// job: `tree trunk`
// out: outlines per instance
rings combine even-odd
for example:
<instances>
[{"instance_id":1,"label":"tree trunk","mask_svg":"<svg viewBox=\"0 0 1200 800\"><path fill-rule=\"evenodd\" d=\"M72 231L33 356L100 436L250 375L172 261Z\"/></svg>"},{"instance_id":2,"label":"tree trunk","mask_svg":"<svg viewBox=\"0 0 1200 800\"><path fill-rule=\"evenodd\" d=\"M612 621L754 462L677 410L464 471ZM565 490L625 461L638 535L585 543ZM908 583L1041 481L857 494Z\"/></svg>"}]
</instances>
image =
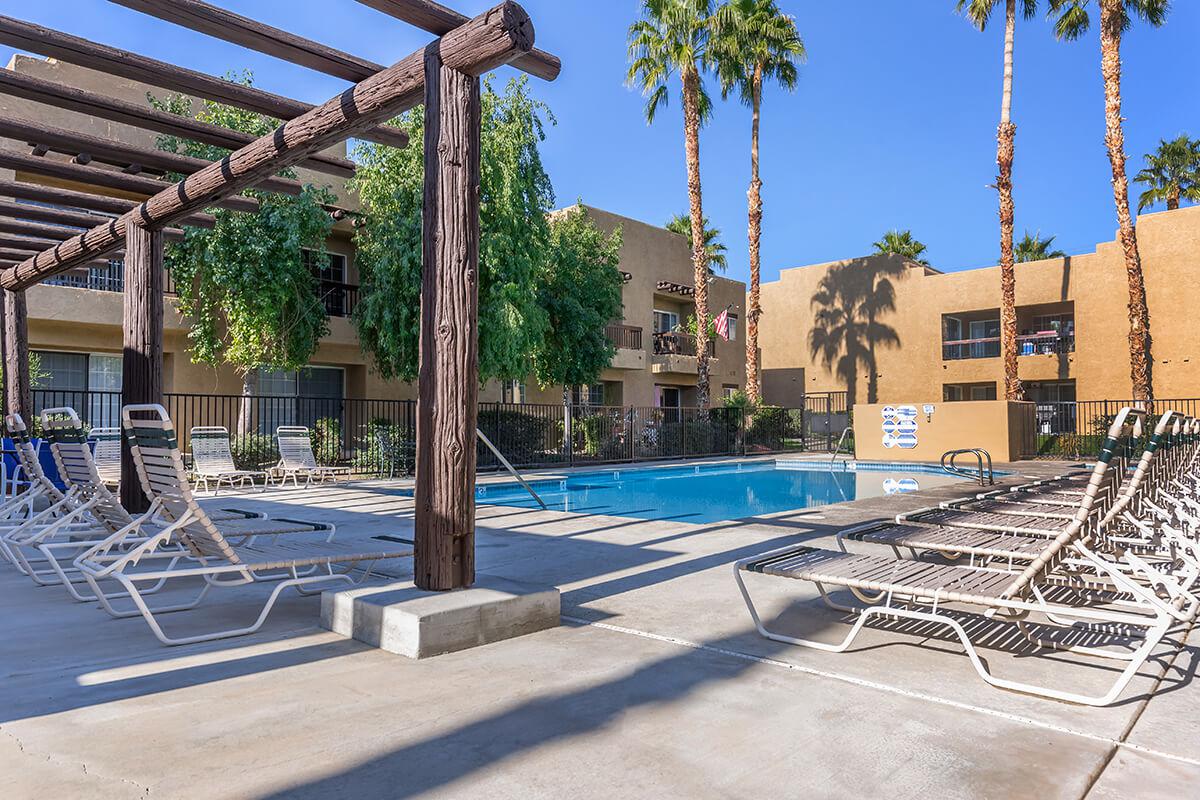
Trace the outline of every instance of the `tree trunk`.
<instances>
[{"instance_id":1,"label":"tree trunk","mask_svg":"<svg viewBox=\"0 0 1200 800\"><path fill-rule=\"evenodd\" d=\"M750 281L746 331L746 393L751 404L758 405L761 399L758 346L758 319L761 314L760 299L761 256L760 249L762 214L762 185L759 168L759 145L762 78L762 68L760 64L755 70L753 81L752 94L751 180L748 194L749 206L749 241Z\"/></svg>"},{"instance_id":2,"label":"tree trunk","mask_svg":"<svg viewBox=\"0 0 1200 800\"><path fill-rule=\"evenodd\" d=\"M16 291L4 290L4 361L5 367L4 384L5 400L8 413L19 413L28 429L33 430L33 409L29 369L28 330L26 298L23 290Z\"/></svg>"},{"instance_id":3,"label":"tree trunk","mask_svg":"<svg viewBox=\"0 0 1200 800\"><path fill-rule=\"evenodd\" d=\"M998 145L997 160L999 171L997 182L1001 238L1000 247L1001 302L1000 325L1001 351L1004 367L1004 397L1008 400L1019 400L1024 397L1018 369L1018 329L1015 302L1015 262L1013 241L1015 212L1013 194L1013 170L1016 127L1011 121L1011 111L1013 88L1016 0L1007 0L1001 120L998 130Z\"/></svg>"},{"instance_id":4,"label":"tree trunk","mask_svg":"<svg viewBox=\"0 0 1200 800\"><path fill-rule=\"evenodd\" d=\"M126 227L126 245L123 304L124 336L122 379L122 405L162 403L163 335L163 239L161 231L131 224ZM130 513L145 512L150 502L143 491L127 442L122 438L121 502Z\"/></svg>"},{"instance_id":5,"label":"tree trunk","mask_svg":"<svg viewBox=\"0 0 1200 800\"><path fill-rule=\"evenodd\" d=\"M425 64L425 110L422 286L418 385L414 579L419 589L447 590L472 586L475 579L474 533L478 380L478 267L480 240L479 213L481 100L479 79L444 66L436 48L428 49Z\"/></svg>"},{"instance_id":6,"label":"tree trunk","mask_svg":"<svg viewBox=\"0 0 1200 800\"><path fill-rule=\"evenodd\" d=\"M251 432L253 424L253 396L257 393L258 383L258 370L248 369L243 377L240 403L236 429L239 436L245 436Z\"/></svg>"},{"instance_id":7,"label":"tree trunk","mask_svg":"<svg viewBox=\"0 0 1200 800\"><path fill-rule=\"evenodd\" d=\"M1120 43L1125 19L1121 0L1101 0L1100 14L1101 67L1105 90L1106 144L1111 165L1113 190L1119 227L1119 237L1123 250L1126 268L1129 299L1128 303L1130 366L1133 399L1153 403L1150 320L1135 225L1129 203L1122 115Z\"/></svg>"},{"instance_id":8,"label":"tree trunk","mask_svg":"<svg viewBox=\"0 0 1200 800\"><path fill-rule=\"evenodd\" d=\"M1167 199L1167 210L1171 211L1179 209L1180 205L1181 194L1177 185L1171 189Z\"/></svg>"},{"instance_id":9,"label":"tree trunk","mask_svg":"<svg viewBox=\"0 0 1200 800\"><path fill-rule=\"evenodd\" d=\"M705 246L700 170L699 132L700 126L700 111L699 107L700 77L694 66L684 70L682 77L684 106L685 144L692 237L694 276L694 297L697 327L696 335L697 363L697 406L705 413L709 404L708 258Z\"/></svg>"}]
</instances>

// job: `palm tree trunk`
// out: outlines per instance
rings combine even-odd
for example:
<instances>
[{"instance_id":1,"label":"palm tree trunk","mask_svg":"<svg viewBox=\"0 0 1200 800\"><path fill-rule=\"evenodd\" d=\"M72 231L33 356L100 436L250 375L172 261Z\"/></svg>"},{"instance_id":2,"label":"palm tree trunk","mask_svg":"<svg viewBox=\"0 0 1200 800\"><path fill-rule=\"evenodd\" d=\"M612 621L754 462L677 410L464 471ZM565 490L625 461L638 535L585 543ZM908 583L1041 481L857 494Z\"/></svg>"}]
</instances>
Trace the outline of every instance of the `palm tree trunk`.
<instances>
[{"instance_id":1,"label":"palm tree trunk","mask_svg":"<svg viewBox=\"0 0 1200 800\"><path fill-rule=\"evenodd\" d=\"M697 329L696 333L697 365L697 405L703 412L709 405L708 306L708 260L705 246L699 157L699 134L700 122L699 99L699 75L695 68L684 69L682 76L683 88L686 158L693 247L694 289Z\"/></svg>"},{"instance_id":2,"label":"palm tree trunk","mask_svg":"<svg viewBox=\"0 0 1200 800\"><path fill-rule=\"evenodd\" d=\"M1121 111L1121 71L1120 46L1125 16L1121 0L1101 0L1100 11L1101 66L1105 89L1106 142L1112 171L1112 182L1119 226L1119 237L1124 253L1129 296L1128 311L1130 328L1129 337L1131 381L1134 400L1153 402L1151 344L1146 292L1134 221L1130 210Z\"/></svg>"},{"instance_id":3,"label":"palm tree trunk","mask_svg":"<svg viewBox=\"0 0 1200 800\"><path fill-rule=\"evenodd\" d=\"M998 147L997 160L999 171L997 182L1001 238L1000 246L1001 304L1000 323L1001 349L1004 366L1005 400L1020 400L1023 396L1018 370L1017 334L1018 330L1015 303L1015 274L1013 241L1015 215L1012 174L1015 155L1015 141L1016 127L1011 121L1011 111L1013 88L1016 0L1007 0L1001 121L998 130Z\"/></svg>"},{"instance_id":4,"label":"palm tree trunk","mask_svg":"<svg viewBox=\"0 0 1200 800\"><path fill-rule=\"evenodd\" d=\"M1174 210L1178 210L1180 206L1180 198L1181 194L1179 188L1176 186L1171 189L1167 199L1167 210L1171 211Z\"/></svg>"},{"instance_id":5,"label":"palm tree trunk","mask_svg":"<svg viewBox=\"0 0 1200 800\"><path fill-rule=\"evenodd\" d=\"M746 335L746 394L751 404L758 405L761 399L758 354L758 319L761 314L760 299L760 276L761 260L760 249L762 214L762 185L759 168L759 148L762 81L762 65L756 65L752 88L751 179L748 195L749 215L749 242L750 280Z\"/></svg>"}]
</instances>

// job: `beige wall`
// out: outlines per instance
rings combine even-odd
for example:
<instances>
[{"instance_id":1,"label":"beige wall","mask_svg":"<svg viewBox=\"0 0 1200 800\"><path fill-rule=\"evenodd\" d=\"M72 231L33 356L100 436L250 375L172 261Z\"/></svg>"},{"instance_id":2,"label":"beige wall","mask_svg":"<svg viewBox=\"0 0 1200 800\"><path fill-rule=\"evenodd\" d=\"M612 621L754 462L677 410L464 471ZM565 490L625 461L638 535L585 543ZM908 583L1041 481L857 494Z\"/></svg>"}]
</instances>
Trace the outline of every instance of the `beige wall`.
<instances>
[{"instance_id":1,"label":"beige wall","mask_svg":"<svg viewBox=\"0 0 1200 800\"><path fill-rule=\"evenodd\" d=\"M904 402L925 397L940 403L944 384L996 383L1002 394L1003 368L1000 358L944 360L942 350L942 315L999 310L999 268L979 268L944 274L890 257L875 256L783 270L780 280L763 285L760 339L766 399L778 403L784 398L771 396L802 373L807 392L843 390L853 383L858 402ZM1120 245L1107 241L1091 253L1017 265L1016 300L1021 321L1038 312L1074 306L1076 351L1067 355L1032 355L1019 357L1020 378L1030 383L1074 380L1078 399L1125 399L1130 397L1126 277ZM1200 396L1200 359L1193 317L1200 306L1200 285L1195 274L1196 254L1200 252L1200 206L1142 216L1137 227L1152 322L1155 391L1162 398ZM825 329L816 323L822 281L852 295L854 287L890 282L895 294L894 309L878 312L875 322L893 332L895 338L858 336L856 342L860 357L851 379L837 374L809 350L813 332ZM861 331L867 318L860 304L851 313Z\"/></svg>"},{"instance_id":2,"label":"beige wall","mask_svg":"<svg viewBox=\"0 0 1200 800\"><path fill-rule=\"evenodd\" d=\"M854 408L855 457L863 459L937 463L945 452L976 447L986 450L995 462L1014 461L1034 451L1033 427L1023 423L1032 417L1033 403L1012 403L1004 401L971 401L944 403L934 399L914 397L903 405L915 406L918 412L915 420L917 445L911 449L884 446L884 410L896 406L880 404L859 405ZM959 457L958 464L974 466L977 462L969 456ZM933 405L933 413L925 414L925 404Z\"/></svg>"}]
</instances>

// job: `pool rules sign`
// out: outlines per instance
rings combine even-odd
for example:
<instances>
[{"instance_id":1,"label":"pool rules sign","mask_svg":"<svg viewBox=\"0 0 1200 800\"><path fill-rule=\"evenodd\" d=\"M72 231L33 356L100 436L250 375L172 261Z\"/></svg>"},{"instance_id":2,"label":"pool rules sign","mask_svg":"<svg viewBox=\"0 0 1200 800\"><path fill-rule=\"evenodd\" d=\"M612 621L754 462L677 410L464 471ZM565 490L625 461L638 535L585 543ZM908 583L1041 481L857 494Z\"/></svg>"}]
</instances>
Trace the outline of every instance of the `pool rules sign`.
<instances>
[{"instance_id":1,"label":"pool rules sign","mask_svg":"<svg viewBox=\"0 0 1200 800\"><path fill-rule=\"evenodd\" d=\"M916 406L907 405L901 406L889 406L881 408L882 422L882 444L886 448L914 449L918 443L918 410Z\"/></svg>"}]
</instances>

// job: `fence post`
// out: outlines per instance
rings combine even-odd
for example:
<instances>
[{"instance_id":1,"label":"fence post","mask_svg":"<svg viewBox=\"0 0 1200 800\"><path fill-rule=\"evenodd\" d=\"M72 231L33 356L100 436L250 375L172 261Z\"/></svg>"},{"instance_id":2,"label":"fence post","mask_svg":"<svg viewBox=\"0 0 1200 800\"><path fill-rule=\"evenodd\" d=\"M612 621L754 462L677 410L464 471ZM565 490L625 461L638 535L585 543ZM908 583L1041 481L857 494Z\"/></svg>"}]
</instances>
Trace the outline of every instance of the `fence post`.
<instances>
[{"instance_id":1,"label":"fence post","mask_svg":"<svg viewBox=\"0 0 1200 800\"><path fill-rule=\"evenodd\" d=\"M826 425L827 443L826 452L830 451L833 447L832 426L832 400L833 396L830 392L826 398Z\"/></svg>"}]
</instances>

